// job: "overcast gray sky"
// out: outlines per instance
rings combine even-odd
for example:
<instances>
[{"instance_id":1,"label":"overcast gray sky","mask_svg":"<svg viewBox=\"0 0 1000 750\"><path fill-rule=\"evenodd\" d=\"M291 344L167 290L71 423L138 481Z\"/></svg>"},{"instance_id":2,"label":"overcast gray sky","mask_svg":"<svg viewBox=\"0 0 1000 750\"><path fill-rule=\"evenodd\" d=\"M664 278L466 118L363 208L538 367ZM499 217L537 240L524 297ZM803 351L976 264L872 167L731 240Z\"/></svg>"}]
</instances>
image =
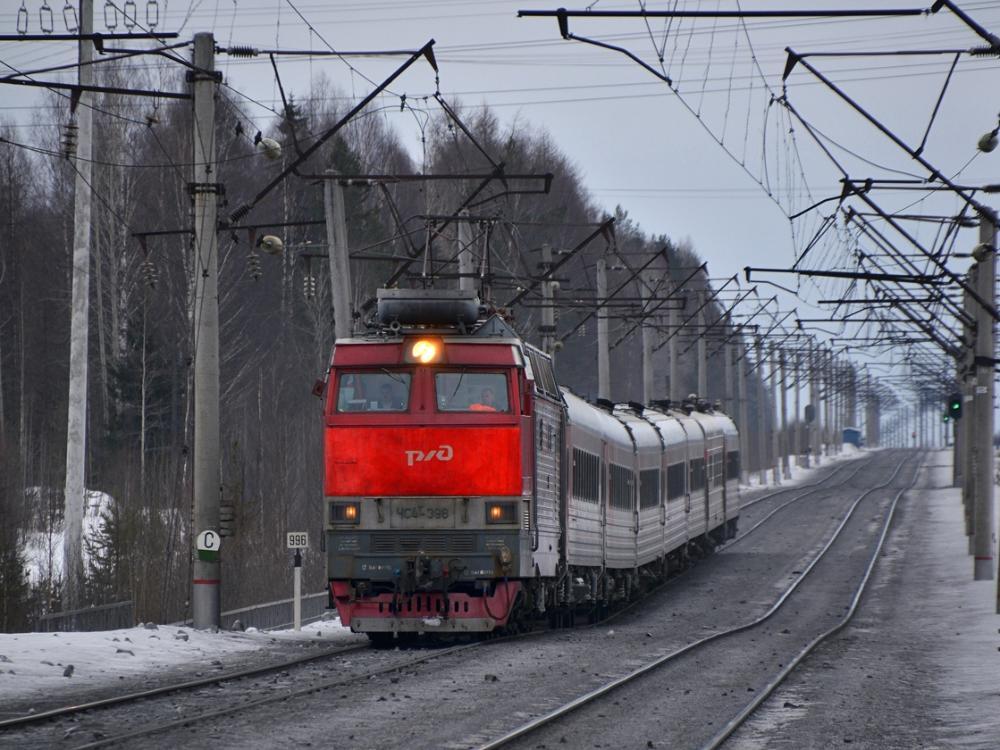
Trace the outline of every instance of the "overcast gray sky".
<instances>
[{"instance_id":1,"label":"overcast gray sky","mask_svg":"<svg viewBox=\"0 0 1000 750\"><path fill-rule=\"evenodd\" d=\"M790 266L836 204L831 203L790 223L788 216L838 192L840 172L794 116L771 97L781 96L787 46L801 52L844 52L927 49L968 49L985 43L948 10L912 18L719 20L570 19L571 32L625 47L674 81L675 91L623 55L580 42L561 39L554 19L517 18L519 8L551 9L557 6L534 2L442 0L158 0L159 31L214 31L219 44L321 50L408 49L435 38L442 93L469 106L490 105L504 120L544 128L578 167L595 202L610 211L620 203L647 232L690 240L716 277L731 275L746 266ZM954 55L934 56L807 58L910 145L921 143ZM1000 151L976 156L976 139L997 124L1000 101L995 58L960 56L923 153L940 171L970 186L1000 181ZM926 177L926 172L800 65L787 80L788 102L822 136L825 146L852 177ZM360 98L397 65L400 60L316 58L281 63L284 83L298 98L309 96L312 81L322 73L346 96ZM239 60L223 56L218 60L230 86L247 97L247 109L264 124L280 100L267 58ZM420 165L418 117L398 111L399 93L413 103L434 92L434 72L421 63L408 71L376 105L403 137ZM918 8L931 4L896 2L757 2L674 0L645 3L647 9ZM21 70L74 61L72 43L0 43L0 62ZM878 193L879 204L896 211L918 200L909 211L954 216L963 204L951 194ZM30 139L29 120L42 101L37 91L0 88L0 117L17 122L26 141ZM846 267L845 236L834 226L809 253L813 266ZM987 29L1000 33L1000 3L965 0L960 6ZM14 33L21 0L0 0L0 33ZM932 245L941 231L936 224L915 222L907 225L917 238ZM837 284L801 288L805 301L835 293ZM36 33L42 0L25 0L31 32ZM639 9L640 2L591 2L594 10ZM41 122L57 129L67 113L42 110ZM967 250L976 242L975 230L963 230L956 242ZM95 0L97 30L104 31L105 0ZM63 0L48 0L61 33ZM148 0L136 0L139 25L145 25ZM770 278L795 287L793 276ZM817 312L800 302L803 317Z\"/></svg>"}]
</instances>

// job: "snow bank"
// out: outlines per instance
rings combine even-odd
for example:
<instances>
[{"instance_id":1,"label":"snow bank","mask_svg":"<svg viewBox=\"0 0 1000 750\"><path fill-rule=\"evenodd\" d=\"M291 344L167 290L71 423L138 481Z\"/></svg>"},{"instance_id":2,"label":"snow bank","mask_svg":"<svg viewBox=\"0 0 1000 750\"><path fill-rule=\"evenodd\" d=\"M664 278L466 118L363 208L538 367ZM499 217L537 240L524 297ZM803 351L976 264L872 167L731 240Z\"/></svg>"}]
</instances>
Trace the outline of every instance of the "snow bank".
<instances>
[{"instance_id":1,"label":"snow bank","mask_svg":"<svg viewBox=\"0 0 1000 750\"><path fill-rule=\"evenodd\" d=\"M245 664L256 656L264 658L275 643L316 642L333 645L350 642L364 642L364 637L353 634L336 619L309 624L299 634L292 631L260 632L207 632L185 627L148 625L127 629L97 632L0 634L0 702L16 699L53 698L54 693L104 687L123 681L148 680L166 676L165 671L179 667L184 667L184 679L195 679L197 671L209 675L237 657ZM175 674L170 681L182 679Z\"/></svg>"}]
</instances>

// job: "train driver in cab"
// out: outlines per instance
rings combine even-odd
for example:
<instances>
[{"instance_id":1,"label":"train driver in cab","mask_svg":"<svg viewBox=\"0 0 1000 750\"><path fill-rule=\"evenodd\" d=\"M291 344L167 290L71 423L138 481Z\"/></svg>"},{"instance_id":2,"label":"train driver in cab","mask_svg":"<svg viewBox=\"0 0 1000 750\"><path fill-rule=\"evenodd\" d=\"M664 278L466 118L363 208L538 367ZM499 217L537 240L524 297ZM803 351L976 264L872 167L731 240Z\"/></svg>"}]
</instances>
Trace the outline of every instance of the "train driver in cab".
<instances>
[{"instance_id":1,"label":"train driver in cab","mask_svg":"<svg viewBox=\"0 0 1000 750\"><path fill-rule=\"evenodd\" d=\"M478 402L472 403L469 407L470 411L497 412L494 389L488 386L483 388Z\"/></svg>"},{"instance_id":2,"label":"train driver in cab","mask_svg":"<svg viewBox=\"0 0 1000 750\"><path fill-rule=\"evenodd\" d=\"M404 406L402 400L395 391L391 383L383 382L380 387L379 394L375 404L375 409L381 411L398 411L403 410Z\"/></svg>"}]
</instances>

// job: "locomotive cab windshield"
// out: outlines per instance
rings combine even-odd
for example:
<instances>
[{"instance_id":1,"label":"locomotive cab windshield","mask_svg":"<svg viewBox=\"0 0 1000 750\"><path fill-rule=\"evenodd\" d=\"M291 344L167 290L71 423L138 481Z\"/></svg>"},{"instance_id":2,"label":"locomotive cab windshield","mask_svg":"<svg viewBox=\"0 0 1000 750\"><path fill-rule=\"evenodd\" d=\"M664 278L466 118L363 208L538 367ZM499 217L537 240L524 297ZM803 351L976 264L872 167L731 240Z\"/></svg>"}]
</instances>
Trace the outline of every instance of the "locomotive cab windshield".
<instances>
[{"instance_id":1,"label":"locomotive cab windshield","mask_svg":"<svg viewBox=\"0 0 1000 750\"><path fill-rule=\"evenodd\" d=\"M486 372L479 370L464 369L456 371L435 372L435 391L438 410L444 412L510 412L507 374L503 372Z\"/></svg>"},{"instance_id":2,"label":"locomotive cab windshield","mask_svg":"<svg viewBox=\"0 0 1000 750\"><path fill-rule=\"evenodd\" d=\"M411 373L404 371L391 371L384 368L378 371L346 371L339 374L336 407L337 412L378 411L407 411L410 398Z\"/></svg>"}]
</instances>

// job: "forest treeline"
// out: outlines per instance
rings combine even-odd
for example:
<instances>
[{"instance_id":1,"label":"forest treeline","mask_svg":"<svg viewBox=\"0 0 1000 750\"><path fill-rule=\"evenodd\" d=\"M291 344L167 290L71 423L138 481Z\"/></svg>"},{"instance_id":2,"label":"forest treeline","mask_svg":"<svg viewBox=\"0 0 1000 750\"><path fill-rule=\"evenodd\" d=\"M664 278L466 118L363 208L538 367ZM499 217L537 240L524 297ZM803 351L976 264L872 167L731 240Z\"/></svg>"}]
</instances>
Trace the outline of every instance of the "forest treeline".
<instances>
[{"instance_id":1,"label":"forest treeline","mask_svg":"<svg viewBox=\"0 0 1000 750\"><path fill-rule=\"evenodd\" d=\"M237 533L223 544L223 609L287 597L292 573L283 541L286 530L309 530L317 540L322 526L321 404L310 392L327 367L333 333L321 181L314 176L330 168L344 174L484 173L500 162L507 173L554 174L549 195L521 193L516 183L491 182L472 211L484 219L471 229L474 246L491 278L489 293L499 305L538 275L543 242L558 252L577 246L607 215L592 201L573 162L544 131L521 119L506 124L487 108L454 107L475 142L444 112L433 114L423 128L425 150L418 163L378 109L357 117L240 223L276 226L251 230L241 227L219 230L221 345L223 502L235 507ZM86 485L110 497L88 546L86 601L93 604L132 599L138 620L172 621L189 615L192 495L194 276L197 270L192 248L190 104L103 95L94 104L93 204ZM61 609L58 540L63 506L70 322L74 160L63 155L63 131L46 125L28 129L0 123L0 517L0 630L30 629L33 617ZM350 185L345 188L355 307L362 310L402 258L418 257L399 285L421 284L428 231L436 232L432 270L454 274L455 225L439 229L432 218L453 213L476 184L473 180ZM234 93L221 86L217 106L218 177L225 189L221 218L244 203L342 115L328 82L320 81L267 123L253 119ZM644 233L619 206L612 235L597 238L560 270L558 332L573 330L594 296L594 261L608 255L612 290L654 253L665 251L652 266L660 282L685 279L700 262L689 245ZM637 320L616 313L612 328L612 395L620 401L642 397ZM583 396L596 396L596 323L592 317L565 341L556 361L560 380ZM537 296L512 310L516 327L537 344ZM322 590L324 560L316 547L305 556L307 591ZM106 84L149 86L138 69L102 70ZM708 392L724 393L721 352L712 346ZM69 99L52 94L45 118L69 121ZM270 257L255 246L263 234L280 235L286 251ZM694 349L682 357L683 393L695 390ZM259 136L276 139L283 147L281 158L270 162L260 153ZM665 383L667 348L655 353L657 383ZM687 283L692 289L709 283L700 275ZM633 283L623 296L639 296Z\"/></svg>"}]
</instances>

